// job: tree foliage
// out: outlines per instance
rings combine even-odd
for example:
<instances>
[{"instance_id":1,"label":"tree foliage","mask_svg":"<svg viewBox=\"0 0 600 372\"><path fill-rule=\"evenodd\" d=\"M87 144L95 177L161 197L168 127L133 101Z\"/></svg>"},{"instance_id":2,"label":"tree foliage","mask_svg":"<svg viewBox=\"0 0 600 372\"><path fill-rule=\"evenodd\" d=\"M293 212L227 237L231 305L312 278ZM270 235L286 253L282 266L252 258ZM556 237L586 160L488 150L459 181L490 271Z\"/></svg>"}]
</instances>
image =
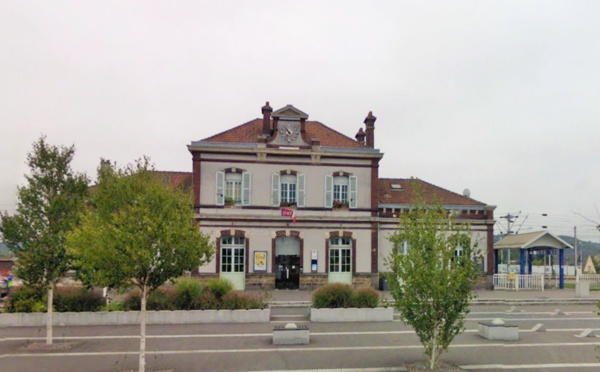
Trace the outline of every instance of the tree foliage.
<instances>
[{"instance_id":1,"label":"tree foliage","mask_svg":"<svg viewBox=\"0 0 600 372\"><path fill-rule=\"evenodd\" d=\"M469 310L469 301L474 297L473 290L479 272L474 255L474 247L471 243L468 226L457 224L448 212L438 205L427 205L420 203L401 215L399 228L390 238L394 245L392 252L386 263L391 271L389 278L390 290L405 323L413 327L425 349L424 353L433 369L456 335L463 331L465 318Z\"/></svg>"},{"instance_id":2,"label":"tree foliage","mask_svg":"<svg viewBox=\"0 0 600 372\"><path fill-rule=\"evenodd\" d=\"M75 147L54 146L47 143L43 135L33 146L33 150L27 155L27 162L30 172L25 175L27 185L18 188L17 212L12 217L5 212L0 214L0 231L7 246L14 252L17 259L16 274L25 284L41 291L47 290L46 344L52 344L52 313L53 287L65 274L70 267L70 257L65 247L66 235L77 223L79 214L83 207L88 183L87 177L83 174L75 173L71 168Z\"/></svg>"},{"instance_id":3,"label":"tree foliage","mask_svg":"<svg viewBox=\"0 0 600 372\"><path fill-rule=\"evenodd\" d=\"M75 262L80 278L88 284L124 288L134 285L141 290L141 312L140 371L145 369L145 315L147 295L168 280L182 275L184 271L197 268L212 257L213 250L208 237L200 233L199 228L194 222L194 213L190 196L172 188L169 184L157 176L146 157L120 170L109 162L103 161L99 168L97 184L90 193L89 208L83 215L81 224L68 238L69 249L76 258Z\"/></svg>"}]
</instances>

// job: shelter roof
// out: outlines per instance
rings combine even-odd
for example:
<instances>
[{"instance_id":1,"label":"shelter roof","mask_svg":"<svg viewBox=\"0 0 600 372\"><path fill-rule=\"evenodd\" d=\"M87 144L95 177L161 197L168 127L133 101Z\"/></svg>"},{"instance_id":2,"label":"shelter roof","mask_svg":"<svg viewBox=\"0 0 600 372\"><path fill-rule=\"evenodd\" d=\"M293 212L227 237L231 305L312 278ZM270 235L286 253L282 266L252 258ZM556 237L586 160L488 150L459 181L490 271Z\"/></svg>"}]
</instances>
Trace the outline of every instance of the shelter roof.
<instances>
[{"instance_id":1,"label":"shelter roof","mask_svg":"<svg viewBox=\"0 0 600 372\"><path fill-rule=\"evenodd\" d=\"M573 246L556 236L547 231L541 231L529 233L512 235L508 235L494 244L494 249L512 249L516 248L523 249L573 249Z\"/></svg>"}]
</instances>

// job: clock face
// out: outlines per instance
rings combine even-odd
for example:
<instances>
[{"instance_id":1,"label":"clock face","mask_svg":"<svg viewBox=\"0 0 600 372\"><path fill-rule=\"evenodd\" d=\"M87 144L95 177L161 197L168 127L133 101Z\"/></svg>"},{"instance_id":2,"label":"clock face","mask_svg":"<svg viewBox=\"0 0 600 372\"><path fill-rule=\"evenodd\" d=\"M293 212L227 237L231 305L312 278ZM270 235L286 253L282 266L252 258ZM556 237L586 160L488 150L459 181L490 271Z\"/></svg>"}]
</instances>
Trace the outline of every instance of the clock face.
<instances>
[{"instance_id":1,"label":"clock face","mask_svg":"<svg viewBox=\"0 0 600 372\"><path fill-rule=\"evenodd\" d=\"M289 124L285 124L280 126L279 132L283 137L284 140L288 143L295 141L299 134L299 129L294 126L295 125Z\"/></svg>"}]
</instances>

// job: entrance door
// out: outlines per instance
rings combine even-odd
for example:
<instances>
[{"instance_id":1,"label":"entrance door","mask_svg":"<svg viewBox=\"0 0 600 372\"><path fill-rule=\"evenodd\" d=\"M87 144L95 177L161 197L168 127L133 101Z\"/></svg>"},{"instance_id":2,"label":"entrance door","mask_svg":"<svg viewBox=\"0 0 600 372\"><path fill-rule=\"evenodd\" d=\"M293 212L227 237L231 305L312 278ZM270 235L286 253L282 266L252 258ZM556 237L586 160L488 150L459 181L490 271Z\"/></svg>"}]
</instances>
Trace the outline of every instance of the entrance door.
<instances>
[{"instance_id":1,"label":"entrance door","mask_svg":"<svg viewBox=\"0 0 600 372\"><path fill-rule=\"evenodd\" d=\"M275 287L278 289L299 289L300 265L300 257L296 255L280 255L276 257L276 270Z\"/></svg>"},{"instance_id":2,"label":"entrance door","mask_svg":"<svg viewBox=\"0 0 600 372\"><path fill-rule=\"evenodd\" d=\"M221 264L220 277L231 281L236 290L245 290L245 238L243 237L231 236L221 237Z\"/></svg>"},{"instance_id":3,"label":"entrance door","mask_svg":"<svg viewBox=\"0 0 600 372\"><path fill-rule=\"evenodd\" d=\"M283 237L276 237L275 275L275 287L278 289L299 289L300 275L301 270L300 265L300 240L296 237L283 236Z\"/></svg>"},{"instance_id":4,"label":"entrance door","mask_svg":"<svg viewBox=\"0 0 600 372\"><path fill-rule=\"evenodd\" d=\"M348 238L337 237L330 239L329 258L329 272L328 283L339 283L352 284L352 266L351 268L352 260L351 239Z\"/></svg>"}]
</instances>

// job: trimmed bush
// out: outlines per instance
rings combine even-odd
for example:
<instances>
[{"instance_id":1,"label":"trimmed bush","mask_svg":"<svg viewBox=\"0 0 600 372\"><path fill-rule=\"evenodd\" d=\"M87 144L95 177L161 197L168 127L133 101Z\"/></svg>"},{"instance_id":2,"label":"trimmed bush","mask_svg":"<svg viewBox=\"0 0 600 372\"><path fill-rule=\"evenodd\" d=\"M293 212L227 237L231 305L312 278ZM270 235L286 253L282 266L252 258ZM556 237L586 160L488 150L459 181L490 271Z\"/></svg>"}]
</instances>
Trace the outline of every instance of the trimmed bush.
<instances>
[{"instance_id":1,"label":"trimmed bush","mask_svg":"<svg viewBox=\"0 0 600 372\"><path fill-rule=\"evenodd\" d=\"M352 307L353 303L354 291L351 285L339 283L332 283L330 284L326 284L318 288L313 292L312 301L312 306L316 308L343 308Z\"/></svg>"},{"instance_id":2,"label":"trimmed bush","mask_svg":"<svg viewBox=\"0 0 600 372\"><path fill-rule=\"evenodd\" d=\"M107 305L101 307L101 311L109 312L114 311L123 311L125 310L123 304L116 302L114 302Z\"/></svg>"},{"instance_id":3,"label":"trimmed bush","mask_svg":"<svg viewBox=\"0 0 600 372\"><path fill-rule=\"evenodd\" d=\"M199 309L204 310L217 310L221 308L221 306L220 302L209 289L205 289L197 300L198 302Z\"/></svg>"},{"instance_id":4,"label":"trimmed bush","mask_svg":"<svg viewBox=\"0 0 600 372\"><path fill-rule=\"evenodd\" d=\"M157 311L162 310L174 310L176 309L174 305L172 292L165 289L159 288L148 294L147 305L147 310L153 310ZM138 289L126 295L122 303L124 311L141 311L141 294Z\"/></svg>"},{"instance_id":5,"label":"trimmed bush","mask_svg":"<svg viewBox=\"0 0 600 372\"><path fill-rule=\"evenodd\" d=\"M104 303L102 296L98 293L84 288L72 287L62 287L57 288L56 293L53 299L53 305L57 312L75 312L98 311Z\"/></svg>"},{"instance_id":6,"label":"trimmed bush","mask_svg":"<svg viewBox=\"0 0 600 372\"><path fill-rule=\"evenodd\" d=\"M355 292L353 303L353 307L366 308L376 308L379 304L379 295L378 291L371 287L359 287Z\"/></svg>"},{"instance_id":7,"label":"trimmed bush","mask_svg":"<svg viewBox=\"0 0 600 372\"><path fill-rule=\"evenodd\" d=\"M201 309L200 298L204 289L203 285L197 280L190 278L179 278L174 287L173 298L173 302L176 309L181 310L192 310Z\"/></svg>"},{"instance_id":8,"label":"trimmed bush","mask_svg":"<svg viewBox=\"0 0 600 372\"><path fill-rule=\"evenodd\" d=\"M47 307L44 292L39 289L32 287L17 287L12 290L6 300L6 311L12 313L20 313L45 312Z\"/></svg>"},{"instance_id":9,"label":"trimmed bush","mask_svg":"<svg viewBox=\"0 0 600 372\"><path fill-rule=\"evenodd\" d=\"M229 292L233 290L233 284L228 280L220 278L212 279L208 282L208 287L210 291L215 297L218 301Z\"/></svg>"},{"instance_id":10,"label":"trimmed bush","mask_svg":"<svg viewBox=\"0 0 600 372\"><path fill-rule=\"evenodd\" d=\"M347 308L351 307L366 308L373 308L379 306L379 292L371 287L362 287L356 290L349 284L335 283L322 285L314 291L312 297L312 307L317 308Z\"/></svg>"},{"instance_id":11,"label":"trimmed bush","mask_svg":"<svg viewBox=\"0 0 600 372\"><path fill-rule=\"evenodd\" d=\"M222 299L221 309L226 309L233 310L240 309L263 309L266 305L259 296L237 291L229 291Z\"/></svg>"}]
</instances>

